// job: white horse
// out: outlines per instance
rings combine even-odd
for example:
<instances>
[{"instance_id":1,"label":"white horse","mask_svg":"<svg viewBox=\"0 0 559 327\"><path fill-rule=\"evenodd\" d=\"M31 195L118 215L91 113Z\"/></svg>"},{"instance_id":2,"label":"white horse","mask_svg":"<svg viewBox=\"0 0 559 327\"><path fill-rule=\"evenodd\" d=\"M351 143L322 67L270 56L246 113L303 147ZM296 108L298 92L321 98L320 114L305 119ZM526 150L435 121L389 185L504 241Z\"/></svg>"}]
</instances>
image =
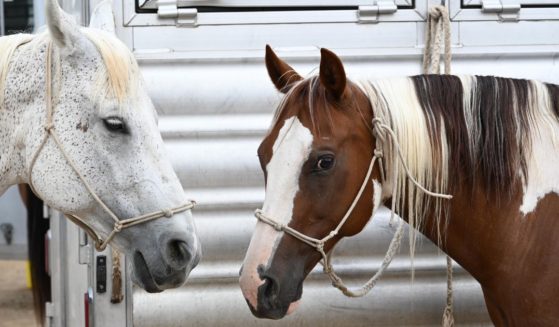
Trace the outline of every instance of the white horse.
<instances>
[{"instance_id":1,"label":"white horse","mask_svg":"<svg viewBox=\"0 0 559 327\"><path fill-rule=\"evenodd\" d=\"M81 28L66 14L62 11L55 0L47 0L46 7L48 31L37 35L17 35L0 38L0 195L12 184L29 183L45 203L70 217L89 232L97 242L98 247L103 248L109 243L132 259L136 283L152 293L182 285L200 259L200 247L194 224L189 210L192 206L186 199L180 183L165 153L163 142L157 126L157 115L144 87L137 64L131 52L110 31L114 31L114 20L106 17L92 17L90 28ZM109 2L104 2L96 13L106 13Z\"/></svg>"}]
</instances>

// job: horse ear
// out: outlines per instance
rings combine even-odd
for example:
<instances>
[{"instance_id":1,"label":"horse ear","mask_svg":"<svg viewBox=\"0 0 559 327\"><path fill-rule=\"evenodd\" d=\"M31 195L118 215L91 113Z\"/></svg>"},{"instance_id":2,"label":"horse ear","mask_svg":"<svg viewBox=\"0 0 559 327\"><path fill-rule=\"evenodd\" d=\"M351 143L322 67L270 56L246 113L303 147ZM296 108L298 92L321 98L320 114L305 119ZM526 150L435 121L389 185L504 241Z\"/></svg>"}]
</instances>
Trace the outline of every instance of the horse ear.
<instances>
[{"instance_id":1,"label":"horse ear","mask_svg":"<svg viewBox=\"0 0 559 327\"><path fill-rule=\"evenodd\" d=\"M115 20L111 0L104 0L97 5L93 11L90 19L90 23L89 27L99 29L115 35Z\"/></svg>"},{"instance_id":2,"label":"horse ear","mask_svg":"<svg viewBox=\"0 0 559 327\"><path fill-rule=\"evenodd\" d=\"M266 45L266 49L265 60L267 70L270 77L272 81L278 90L283 93L287 93L292 86L294 82L299 81L303 79L293 68L283 61L277 56L269 45Z\"/></svg>"},{"instance_id":3,"label":"horse ear","mask_svg":"<svg viewBox=\"0 0 559 327\"><path fill-rule=\"evenodd\" d=\"M338 100L343 94L346 88L347 80L344 68L342 63L339 57L331 51L323 48L321 50L321 57L319 77L321 82L329 92L331 94Z\"/></svg>"},{"instance_id":4,"label":"horse ear","mask_svg":"<svg viewBox=\"0 0 559 327\"><path fill-rule=\"evenodd\" d=\"M63 12L58 3L57 0L46 0L46 16L47 24L50 34L57 45L61 48L67 49L72 52L76 47L78 40L82 37L78 26L75 22L72 17Z\"/></svg>"}]
</instances>

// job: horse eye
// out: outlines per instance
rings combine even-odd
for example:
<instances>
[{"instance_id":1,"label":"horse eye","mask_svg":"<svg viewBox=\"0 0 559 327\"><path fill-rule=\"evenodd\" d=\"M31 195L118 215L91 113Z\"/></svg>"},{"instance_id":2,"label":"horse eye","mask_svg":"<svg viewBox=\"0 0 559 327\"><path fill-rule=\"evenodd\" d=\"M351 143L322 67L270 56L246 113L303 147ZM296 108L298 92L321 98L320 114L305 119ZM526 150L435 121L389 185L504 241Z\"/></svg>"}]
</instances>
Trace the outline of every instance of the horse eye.
<instances>
[{"instance_id":1,"label":"horse eye","mask_svg":"<svg viewBox=\"0 0 559 327\"><path fill-rule=\"evenodd\" d=\"M334 165L335 160L333 156L331 155L324 155L320 157L319 158L316 164L315 169L317 171L325 171L331 169Z\"/></svg>"},{"instance_id":2,"label":"horse eye","mask_svg":"<svg viewBox=\"0 0 559 327\"><path fill-rule=\"evenodd\" d=\"M102 120L106 129L112 132L125 133L127 133L127 129L125 124L121 117L109 117Z\"/></svg>"}]
</instances>

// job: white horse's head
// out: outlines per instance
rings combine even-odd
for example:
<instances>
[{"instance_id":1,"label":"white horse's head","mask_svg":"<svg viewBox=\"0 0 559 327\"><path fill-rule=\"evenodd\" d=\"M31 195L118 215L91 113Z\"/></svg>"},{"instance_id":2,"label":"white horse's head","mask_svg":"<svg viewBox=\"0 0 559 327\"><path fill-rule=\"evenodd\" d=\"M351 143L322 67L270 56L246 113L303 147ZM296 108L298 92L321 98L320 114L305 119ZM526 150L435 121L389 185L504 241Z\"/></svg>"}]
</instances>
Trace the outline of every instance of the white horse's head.
<instances>
[{"instance_id":1,"label":"white horse's head","mask_svg":"<svg viewBox=\"0 0 559 327\"><path fill-rule=\"evenodd\" d=\"M93 197L75 171L79 171L97 195L120 220L158 211L174 208L187 202L184 192L167 156L157 125L157 114L143 84L137 63L128 48L109 31L114 31L114 21L105 17L93 17L91 28L80 28L59 7L56 0L48 0L46 6L49 33L36 36L33 40L14 51L10 71L5 82L5 105L7 109L22 110L24 119L17 133L22 139L25 166L20 181L32 181L38 195L49 205L67 214L81 217L88 226L106 239L113 229L114 221ZM136 282L148 291L155 292L182 285L191 270L200 260L200 247L190 211L184 211L171 217L156 219L123 229L115 235L110 244L128 255L133 264ZM47 45L51 43L53 125L66 154L77 167L74 171L52 136L41 146L45 133L47 96L45 90ZM106 15L108 11L101 8L95 14Z\"/></svg>"}]
</instances>

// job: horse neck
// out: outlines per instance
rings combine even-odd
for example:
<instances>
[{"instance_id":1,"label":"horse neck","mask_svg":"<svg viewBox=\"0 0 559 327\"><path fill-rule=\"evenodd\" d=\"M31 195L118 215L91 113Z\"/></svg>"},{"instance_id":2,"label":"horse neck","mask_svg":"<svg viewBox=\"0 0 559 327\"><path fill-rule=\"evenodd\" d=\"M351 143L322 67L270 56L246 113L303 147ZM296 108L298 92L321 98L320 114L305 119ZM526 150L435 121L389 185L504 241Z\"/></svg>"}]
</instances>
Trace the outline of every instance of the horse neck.
<instances>
[{"instance_id":1,"label":"horse neck","mask_svg":"<svg viewBox=\"0 0 559 327\"><path fill-rule=\"evenodd\" d=\"M46 44L39 44L32 42L17 48L14 52L8 68L8 73L4 85L4 97L3 104L0 108L0 195L10 186L19 183L26 183L28 179L27 174L28 160L37 147L44 132L45 114L45 51L39 51L46 49Z\"/></svg>"}]
</instances>

